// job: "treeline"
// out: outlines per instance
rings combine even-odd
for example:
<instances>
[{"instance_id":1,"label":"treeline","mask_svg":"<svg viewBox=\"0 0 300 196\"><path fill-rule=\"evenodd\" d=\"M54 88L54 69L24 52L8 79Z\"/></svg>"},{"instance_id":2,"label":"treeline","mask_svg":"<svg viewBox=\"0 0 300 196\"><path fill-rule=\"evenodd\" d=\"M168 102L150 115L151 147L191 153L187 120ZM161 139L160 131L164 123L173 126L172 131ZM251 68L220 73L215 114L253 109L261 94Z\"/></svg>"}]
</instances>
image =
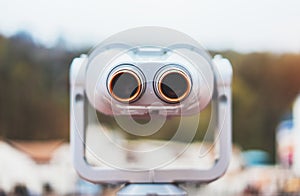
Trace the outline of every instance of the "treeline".
<instances>
[{"instance_id":1,"label":"treeline","mask_svg":"<svg viewBox=\"0 0 300 196\"><path fill-rule=\"evenodd\" d=\"M11 139L52 139L61 138L68 139L69 131L69 112L68 79L69 64L74 57L79 55L82 51L68 51L59 44L55 47L47 48L38 44L26 33L19 33L9 38L0 36L0 137ZM260 53L242 54L231 51L225 51L220 53L231 61L234 67L233 92L233 140L246 149L263 149L274 155L275 137L275 130L281 118L290 111L294 99L300 91L300 54L280 54ZM212 55L216 53L211 51Z\"/></svg>"},{"instance_id":2,"label":"treeline","mask_svg":"<svg viewBox=\"0 0 300 196\"><path fill-rule=\"evenodd\" d=\"M68 138L68 71L71 60L76 54L59 47L49 48L36 44L30 36L26 33L19 33L9 38L0 37L0 135L5 138L14 139L43 139Z\"/></svg>"},{"instance_id":3,"label":"treeline","mask_svg":"<svg viewBox=\"0 0 300 196\"><path fill-rule=\"evenodd\" d=\"M275 141L276 129L280 121L290 117L294 100L300 92L300 54L278 54L262 53L240 54L233 52L224 52L223 55L230 59L234 66L233 89L233 137L234 141L240 144L243 148L250 149L260 149L265 150L270 153L274 162L276 139Z\"/></svg>"}]
</instances>

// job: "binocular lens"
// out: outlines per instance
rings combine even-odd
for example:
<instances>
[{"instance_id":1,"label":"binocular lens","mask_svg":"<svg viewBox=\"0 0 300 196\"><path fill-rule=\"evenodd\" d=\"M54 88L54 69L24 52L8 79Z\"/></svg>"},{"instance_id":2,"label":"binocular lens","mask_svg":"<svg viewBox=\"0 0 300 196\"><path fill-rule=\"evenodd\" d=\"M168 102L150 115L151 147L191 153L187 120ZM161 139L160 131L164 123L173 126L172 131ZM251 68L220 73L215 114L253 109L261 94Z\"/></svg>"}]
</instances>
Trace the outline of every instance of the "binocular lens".
<instances>
[{"instance_id":1,"label":"binocular lens","mask_svg":"<svg viewBox=\"0 0 300 196\"><path fill-rule=\"evenodd\" d=\"M186 91L186 90L188 87L187 80L186 82L185 78L181 77L181 75L176 73L170 73L162 79L161 84L161 90L164 95L170 98L175 99L181 97Z\"/></svg>"},{"instance_id":2,"label":"binocular lens","mask_svg":"<svg viewBox=\"0 0 300 196\"><path fill-rule=\"evenodd\" d=\"M165 101L171 103L176 103L181 101L188 96L189 93L191 88L191 83L190 78L187 74L182 71L175 69L173 70L169 70L163 73L159 79L158 84L158 96L161 98Z\"/></svg>"},{"instance_id":3,"label":"binocular lens","mask_svg":"<svg viewBox=\"0 0 300 196\"><path fill-rule=\"evenodd\" d=\"M141 79L139 77L136 73L130 70L120 70L113 74L110 80L109 81L109 91L112 96L112 97L121 102L130 102L134 101L140 96L142 87Z\"/></svg>"},{"instance_id":4,"label":"binocular lens","mask_svg":"<svg viewBox=\"0 0 300 196\"><path fill-rule=\"evenodd\" d=\"M191 79L189 74L182 68L178 66L168 66L159 71L156 75L154 79L154 86L156 94L160 99L168 103L177 103L181 101L186 98L189 94L191 90ZM111 96L116 100L120 102L128 103L133 102L139 99L144 91L145 85L145 79L143 74L140 70L135 67L131 66L124 66L112 71L108 79L108 89Z\"/></svg>"}]
</instances>

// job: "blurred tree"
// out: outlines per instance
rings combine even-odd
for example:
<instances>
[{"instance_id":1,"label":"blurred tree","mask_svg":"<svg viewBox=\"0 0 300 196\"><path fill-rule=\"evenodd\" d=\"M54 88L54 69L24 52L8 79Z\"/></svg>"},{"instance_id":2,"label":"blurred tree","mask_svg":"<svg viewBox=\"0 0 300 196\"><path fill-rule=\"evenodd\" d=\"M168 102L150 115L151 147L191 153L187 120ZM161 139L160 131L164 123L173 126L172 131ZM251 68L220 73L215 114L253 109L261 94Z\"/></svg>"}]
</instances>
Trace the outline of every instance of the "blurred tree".
<instances>
[{"instance_id":1,"label":"blurred tree","mask_svg":"<svg viewBox=\"0 0 300 196\"><path fill-rule=\"evenodd\" d=\"M292 103L300 91L300 55L277 55L265 53L244 54L241 61L235 67L235 78L233 86L234 94L234 121L239 121L234 123L234 137L235 141L241 144L246 148L256 148L268 151L272 156L274 162L275 152L275 130L282 116L288 111L289 111ZM247 102L243 104L239 104L237 100Z\"/></svg>"},{"instance_id":2,"label":"blurred tree","mask_svg":"<svg viewBox=\"0 0 300 196\"><path fill-rule=\"evenodd\" d=\"M63 41L58 41L58 47L47 48L34 42L31 36L24 31L9 38L0 36L0 136L12 139L48 139L63 138L68 139L69 125L68 74L69 64L74 57L85 51L68 51L64 46ZM212 55L219 53L231 60L234 69L233 88L233 140L246 149L260 149L265 150L274 156L275 144L275 129L280 120L281 116L290 110L292 102L300 91L300 54L280 54L260 53L242 54L232 51L211 51ZM164 126L164 131L152 136L167 139L173 136L179 120L175 118ZM195 139L200 140L204 136L210 117L210 110L208 109L200 115L200 125ZM115 128L117 127L113 118L102 115L101 119L106 122L106 125ZM186 117L187 130L192 122L192 118Z\"/></svg>"},{"instance_id":3,"label":"blurred tree","mask_svg":"<svg viewBox=\"0 0 300 196\"><path fill-rule=\"evenodd\" d=\"M68 101L67 97L68 93L68 72L69 64L75 53L53 48L48 48L35 44L30 36L22 32L8 39L1 36L0 39L0 88L1 92L0 97L0 134L6 138L15 139L45 139L68 138Z\"/></svg>"}]
</instances>

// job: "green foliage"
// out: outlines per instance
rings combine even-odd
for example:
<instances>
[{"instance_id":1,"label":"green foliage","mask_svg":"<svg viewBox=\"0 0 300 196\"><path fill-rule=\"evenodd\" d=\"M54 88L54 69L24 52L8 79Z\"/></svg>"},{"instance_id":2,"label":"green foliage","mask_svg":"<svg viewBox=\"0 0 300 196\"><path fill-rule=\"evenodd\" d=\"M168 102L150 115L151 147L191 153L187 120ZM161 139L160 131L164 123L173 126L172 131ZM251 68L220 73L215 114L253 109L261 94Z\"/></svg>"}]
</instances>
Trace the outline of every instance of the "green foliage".
<instances>
[{"instance_id":1,"label":"green foliage","mask_svg":"<svg viewBox=\"0 0 300 196\"><path fill-rule=\"evenodd\" d=\"M68 68L72 58L75 54L56 48L49 49L35 44L29 39L24 39L27 35L22 34L14 36L9 39L0 36L0 130L1 137L12 139L43 139L68 138L68 98Z\"/></svg>"},{"instance_id":2,"label":"green foliage","mask_svg":"<svg viewBox=\"0 0 300 196\"><path fill-rule=\"evenodd\" d=\"M247 149L253 148L265 150L275 157L275 134L276 128L283 115L291 111L292 102L300 92L300 54L282 54L256 53L240 55L236 58L236 54L232 56L225 52L224 56L228 57L233 63L234 67L233 92L233 131L234 141Z\"/></svg>"}]
</instances>

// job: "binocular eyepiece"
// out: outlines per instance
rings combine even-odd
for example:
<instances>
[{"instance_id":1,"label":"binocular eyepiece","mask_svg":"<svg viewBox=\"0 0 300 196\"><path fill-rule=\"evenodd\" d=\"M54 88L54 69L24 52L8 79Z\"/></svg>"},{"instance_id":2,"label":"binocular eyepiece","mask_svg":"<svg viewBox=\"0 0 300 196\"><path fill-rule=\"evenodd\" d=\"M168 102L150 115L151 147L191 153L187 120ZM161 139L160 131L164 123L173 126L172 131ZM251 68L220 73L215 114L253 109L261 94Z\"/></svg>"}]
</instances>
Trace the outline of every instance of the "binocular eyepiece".
<instances>
[{"instance_id":1,"label":"binocular eyepiece","mask_svg":"<svg viewBox=\"0 0 300 196\"><path fill-rule=\"evenodd\" d=\"M128 102L130 103L135 101L139 99L142 95L144 91L145 87L145 80L144 76L141 71L137 68L133 66L121 66L121 67L113 70L108 79L107 84L108 90L111 96L116 100L120 102Z\"/></svg>"},{"instance_id":2,"label":"binocular eyepiece","mask_svg":"<svg viewBox=\"0 0 300 196\"><path fill-rule=\"evenodd\" d=\"M191 90L192 84L191 78L189 72L182 67L178 65L167 65L163 67L155 74L152 85L154 89L155 94L163 101L167 103L178 103L184 100L189 94ZM145 90L146 86L146 80L144 75L141 70L134 66L128 65L121 65L111 71L107 81L107 88L112 98L120 102L127 103L131 103L138 100L143 94Z\"/></svg>"},{"instance_id":3,"label":"binocular eyepiece","mask_svg":"<svg viewBox=\"0 0 300 196\"><path fill-rule=\"evenodd\" d=\"M162 100L168 103L177 103L183 101L189 94L190 93L192 84L190 75L188 73L184 68L177 66L172 67L170 66L166 66L168 67L164 67L159 71L158 72L154 80L154 88L157 96Z\"/></svg>"}]
</instances>

